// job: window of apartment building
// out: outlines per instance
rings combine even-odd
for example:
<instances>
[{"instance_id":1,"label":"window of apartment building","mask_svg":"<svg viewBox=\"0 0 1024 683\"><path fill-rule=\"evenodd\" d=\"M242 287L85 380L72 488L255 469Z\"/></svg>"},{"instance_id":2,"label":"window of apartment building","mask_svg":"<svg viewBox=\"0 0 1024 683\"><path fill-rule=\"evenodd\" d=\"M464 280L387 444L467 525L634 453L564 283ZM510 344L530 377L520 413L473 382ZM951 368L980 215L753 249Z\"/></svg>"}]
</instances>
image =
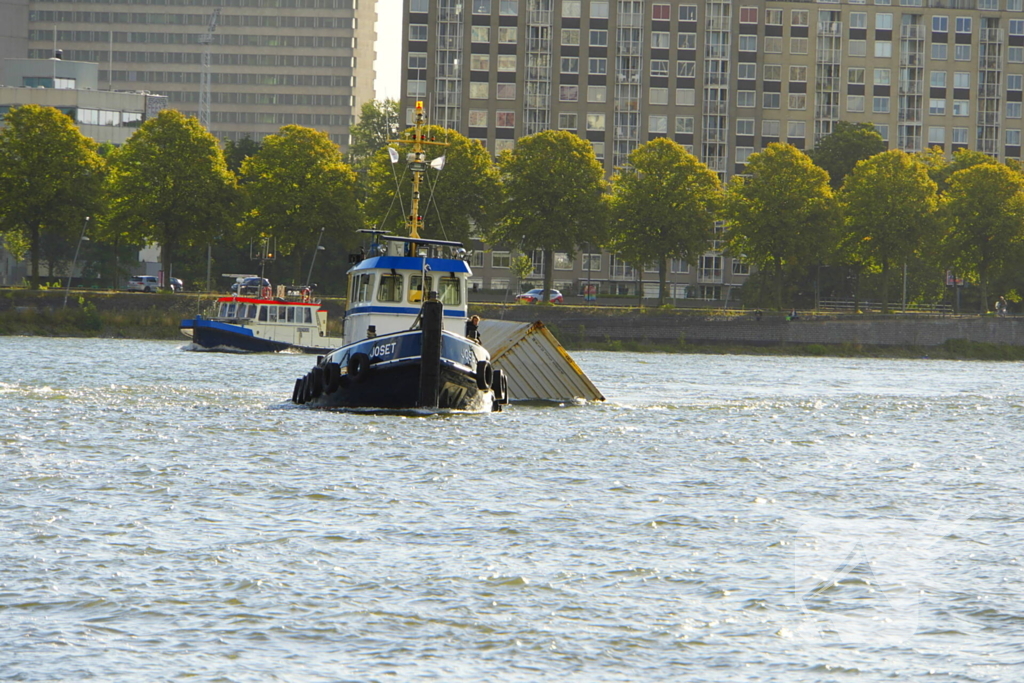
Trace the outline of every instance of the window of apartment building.
<instances>
[{"instance_id":1,"label":"window of apartment building","mask_svg":"<svg viewBox=\"0 0 1024 683\"><path fill-rule=\"evenodd\" d=\"M517 55L497 55L497 70L500 72L515 72L517 69Z\"/></svg>"},{"instance_id":2,"label":"window of apartment building","mask_svg":"<svg viewBox=\"0 0 1024 683\"><path fill-rule=\"evenodd\" d=\"M761 133L762 137L778 138L780 134L780 121L776 120L769 120L762 120Z\"/></svg>"},{"instance_id":3,"label":"window of apartment building","mask_svg":"<svg viewBox=\"0 0 1024 683\"><path fill-rule=\"evenodd\" d=\"M758 23L758 7L741 7L740 10L739 19L740 23L749 24L754 24Z\"/></svg>"},{"instance_id":4,"label":"window of apartment building","mask_svg":"<svg viewBox=\"0 0 1024 683\"><path fill-rule=\"evenodd\" d=\"M756 72L757 64L744 62L738 64L737 69L738 78L744 80L752 80L756 79Z\"/></svg>"},{"instance_id":5,"label":"window of apartment building","mask_svg":"<svg viewBox=\"0 0 1024 683\"><path fill-rule=\"evenodd\" d=\"M473 0L472 9L473 14L491 14L491 0Z\"/></svg>"},{"instance_id":6,"label":"window of apartment building","mask_svg":"<svg viewBox=\"0 0 1024 683\"><path fill-rule=\"evenodd\" d=\"M1007 58L1009 63L1020 63L1024 62L1024 47L1014 46L1010 46L1007 50Z\"/></svg>"},{"instance_id":7,"label":"window of apartment building","mask_svg":"<svg viewBox=\"0 0 1024 683\"><path fill-rule=\"evenodd\" d=\"M1020 91L1024 85L1024 75L1020 74L1007 74L1007 90L1012 91Z\"/></svg>"},{"instance_id":8,"label":"window of apartment building","mask_svg":"<svg viewBox=\"0 0 1024 683\"><path fill-rule=\"evenodd\" d=\"M487 54L470 54L470 70L488 71L490 67L490 56Z\"/></svg>"},{"instance_id":9,"label":"window of apartment building","mask_svg":"<svg viewBox=\"0 0 1024 683\"><path fill-rule=\"evenodd\" d=\"M419 70L427 68L427 57L426 53L410 52L408 56L408 68Z\"/></svg>"},{"instance_id":10,"label":"window of apartment building","mask_svg":"<svg viewBox=\"0 0 1024 683\"><path fill-rule=\"evenodd\" d=\"M471 127L486 127L488 124L488 110L476 110L470 109L468 115L468 125Z\"/></svg>"},{"instance_id":11,"label":"window of apartment building","mask_svg":"<svg viewBox=\"0 0 1024 683\"><path fill-rule=\"evenodd\" d=\"M675 274L689 274L689 265L685 260L678 258L670 258L669 272Z\"/></svg>"},{"instance_id":12,"label":"window of apartment building","mask_svg":"<svg viewBox=\"0 0 1024 683\"><path fill-rule=\"evenodd\" d=\"M892 41L878 41L876 40L874 44L874 56L877 58L891 58L892 54Z\"/></svg>"},{"instance_id":13,"label":"window of apartment building","mask_svg":"<svg viewBox=\"0 0 1024 683\"><path fill-rule=\"evenodd\" d=\"M731 268L733 275L741 275L745 276L750 274L750 265L736 258L732 259Z\"/></svg>"},{"instance_id":14,"label":"window of apartment building","mask_svg":"<svg viewBox=\"0 0 1024 683\"><path fill-rule=\"evenodd\" d=\"M590 14L591 18L608 18L609 14L609 3L604 0L596 1L590 3Z\"/></svg>"},{"instance_id":15,"label":"window of apartment building","mask_svg":"<svg viewBox=\"0 0 1024 683\"><path fill-rule=\"evenodd\" d=\"M866 12L851 12L849 15L849 22L850 28L857 29L865 29L867 26L867 16Z\"/></svg>"},{"instance_id":16,"label":"window of apartment building","mask_svg":"<svg viewBox=\"0 0 1024 683\"><path fill-rule=\"evenodd\" d=\"M490 27L486 26L472 26L471 31L471 41L473 42L490 43Z\"/></svg>"},{"instance_id":17,"label":"window of apartment building","mask_svg":"<svg viewBox=\"0 0 1024 683\"><path fill-rule=\"evenodd\" d=\"M677 77L684 78L690 78L695 77L695 61L679 61L677 64Z\"/></svg>"},{"instance_id":18,"label":"window of apartment building","mask_svg":"<svg viewBox=\"0 0 1024 683\"><path fill-rule=\"evenodd\" d=\"M873 104L872 113L890 113L890 97L886 96L877 96L873 98Z\"/></svg>"},{"instance_id":19,"label":"window of apartment building","mask_svg":"<svg viewBox=\"0 0 1024 683\"><path fill-rule=\"evenodd\" d=\"M694 132L694 117L690 116L677 116L675 119L675 132L678 134L690 134Z\"/></svg>"},{"instance_id":20,"label":"window of apartment building","mask_svg":"<svg viewBox=\"0 0 1024 683\"><path fill-rule=\"evenodd\" d=\"M755 123L754 119L738 119L736 122L736 134L743 136L750 136L754 135L754 127Z\"/></svg>"},{"instance_id":21,"label":"window of apartment building","mask_svg":"<svg viewBox=\"0 0 1024 683\"><path fill-rule=\"evenodd\" d=\"M787 133L789 138L805 138L806 134L806 121L789 121L787 125Z\"/></svg>"},{"instance_id":22,"label":"window of apartment building","mask_svg":"<svg viewBox=\"0 0 1024 683\"><path fill-rule=\"evenodd\" d=\"M874 4L877 6L888 6L892 4L890 0L874 0Z\"/></svg>"},{"instance_id":23,"label":"window of apartment building","mask_svg":"<svg viewBox=\"0 0 1024 683\"><path fill-rule=\"evenodd\" d=\"M578 101L579 86L575 85L559 85L559 101L564 102L574 102Z\"/></svg>"},{"instance_id":24,"label":"window of apartment building","mask_svg":"<svg viewBox=\"0 0 1024 683\"><path fill-rule=\"evenodd\" d=\"M789 73L789 78L790 82L806 82L807 78L807 66L790 66Z\"/></svg>"},{"instance_id":25,"label":"window of apartment building","mask_svg":"<svg viewBox=\"0 0 1024 683\"><path fill-rule=\"evenodd\" d=\"M791 26L808 26L809 13L808 10L796 9L791 10Z\"/></svg>"},{"instance_id":26,"label":"window of apartment building","mask_svg":"<svg viewBox=\"0 0 1024 683\"><path fill-rule=\"evenodd\" d=\"M951 131L952 134L951 139L952 144L968 144L968 128L964 127L954 127Z\"/></svg>"},{"instance_id":27,"label":"window of apartment building","mask_svg":"<svg viewBox=\"0 0 1024 683\"><path fill-rule=\"evenodd\" d=\"M498 27L498 42L505 44L513 44L517 43L518 33L517 27Z\"/></svg>"},{"instance_id":28,"label":"window of apartment building","mask_svg":"<svg viewBox=\"0 0 1024 683\"><path fill-rule=\"evenodd\" d=\"M667 4L654 4L652 7L652 20L671 20L671 5Z\"/></svg>"},{"instance_id":29,"label":"window of apartment building","mask_svg":"<svg viewBox=\"0 0 1024 683\"><path fill-rule=\"evenodd\" d=\"M865 84L865 69L861 67L849 67L847 78L849 84Z\"/></svg>"},{"instance_id":30,"label":"window of apartment building","mask_svg":"<svg viewBox=\"0 0 1024 683\"><path fill-rule=\"evenodd\" d=\"M606 124L606 113L587 113L587 131L604 131Z\"/></svg>"},{"instance_id":31,"label":"window of apartment building","mask_svg":"<svg viewBox=\"0 0 1024 683\"><path fill-rule=\"evenodd\" d=\"M889 128L888 124L873 124L875 129L885 142L889 142Z\"/></svg>"},{"instance_id":32,"label":"window of apartment building","mask_svg":"<svg viewBox=\"0 0 1024 683\"><path fill-rule=\"evenodd\" d=\"M595 85L593 86L588 86L588 90L587 101L593 103L603 103L607 101L607 87L603 85Z\"/></svg>"},{"instance_id":33,"label":"window of apartment building","mask_svg":"<svg viewBox=\"0 0 1024 683\"><path fill-rule=\"evenodd\" d=\"M808 46L808 38L800 37L794 37L790 39L790 54L799 55L807 54Z\"/></svg>"},{"instance_id":34,"label":"window of apartment building","mask_svg":"<svg viewBox=\"0 0 1024 683\"><path fill-rule=\"evenodd\" d=\"M515 128L515 119L516 113L513 111L496 111L496 128Z\"/></svg>"},{"instance_id":35,"label":"window of apartment building","mask_svg":"<svg viewBox=\"0 0 1024 683\"><path fill-rule=\"evenodd\" d=\"M498 83L496 89L496 99L501 100L514 100L516 97L516 83Z\"/></svg>"},{"instance_id":36,"label":"window of apartment building","mask_svg":"<svg viewBox=\"0 0 1024 683\"><path fill-rule=\"evenodd\" d=\"M866 56L866 40L850 40L848 43L848 54L852 57L862 57Z\"/></svg>"},{"instance_id":37,"label":"window of apartment building","mask_svg":"<svg viewBox=\"0 0 1024 683\"><path fill-rule=\"evenodd\" d=\"M574 265L573 263L573 259L569 257L569 254L565 252L554 252L553 267L556 270L572 270Z\"/></svg>"},{"instance_id":38,"label":"window of apartment building","mask_svg":"<svg viewBox=\"0 0 1024 683\"><path fill-rule=\"evenodd\" d=\"M560 72L574 74L579 73L579 57L561 57L560 62Z\"/></svg>"},{"instance_id":39,"label":"window of apartment building","mask_svg":"<svg viewBox=\"0 0 1024 683\"><path fill-rule=\"evenodd\" d=\"M1006 132L1006 144L1013 146L1021 146L1021 129L1007 129Z\"/></svg>"},{"instance_id":40,"label":"window of apartment building","mask_svg":"<svg viewBox=\"0 0 1024 683\"><path fill-rule=\"evenodd\" d=\"M580 0L563 0L562 5L562 17L569 18L579 18L581 15L581 4Z\"/></svg>"},{"instance_id":41,"label":"window of apartment building","mask_svg":"<svg viewBox=\"0 0 1024 683\"><path fill-rule=\"evenodd\" d=\"M602 265L602 254L598 253L581 253L581 267L584 272L593 273L597 273L601 271Z\"/></svg>"},{"instance_id":42,"label":"window of apartment building","mask_svg":"<svg viewBox=\"0 0 1024 683\"><path fill-rule=\"evenodd\" d=\"M800 93L790 93L788 96L788 110L806 110L806 94Z\"/></svg>"},{"instance_id":43,"label":"window of apartment building","mask_svg":"<svg viewBox=\"0 0 1024 683\"><path fill-rule=\"evenodd\" d=\"M650 60L650 75L657 77L668 76L669 63L668 60Z\"/></svg>"},{"instance_id":44,"label":"window of apartment building","mask_svg":"<svg viewBox=\"0 0 1024 683\"><path fill-rule=\"evenodd\" d=\"M978 10L998 11L999 7L999 0L978 0Z\"/></svg>"},{"instance_id":45,"label":"window of apartment building","mask_svg":"<svg viewBox=\"0 0 1024 683\"><path fill-rule=\"evenodd\" d=\"M945 127L932 126L928 128L928 144L945 144Z\"/></svg>"},{"instance_id":46,"label":"window of apartment building","mask_svg":"<svg viewBox=\"0 0 1024 683\"><path fill-rule=\"evenodd\" d=\"M649 133L660 134L667 134L667 123L668 117L663 115L649 115L648 129Z\"/></svg>"},{"instance_id":47,"label":"window of apartment building","mask_svg":"<svg viewBox=\"0 0 1024 683\"><path fill-rule=\"evenodd\" d=\"M954 61L970 61L971 57L971 44L958 44L954 46Z\"/></svg>"},{"instance_id":48,"label":"window of apartment building","mask_svg":"<svg viewBox=\"0 0 1024 683\"><path fill-rule=\"evenodd\" d=\"M606 147L605 142L601 141L591 141L591 145L597 160L604 160L605 156L605 151Z\"/></svg>"},{"instance_id":49,"label":"window of apartment building","mask_svg":"<svg viewBox=\"0 0 1024 683\"><path fill-rule=\"evenodd\" d=\"M933 99L935 98L929 100L929 115L945 115L946 111L946 99Z\"/></svg>"},{"instance_id":50,"label":"window of apartment building","mask_svg":"<svg viewBox=\"0 0 1024 683\"><path fill-rule=\"evenodd\" d=\"M696 21L697 11L696 5L679 5L679 21Z\"/></svg>"},{"instance_id":51,"label":"window of apartment building","mask_svg":"<svg viewBox=\"0 0 1024 683\"><path fill-rule=\"evenodd\" d=\"M969 116L969 100L953 100L952 115L964 117Z\"/></svg>"},{"instance_id":52,"label":"window of apartment building","mask_svg":"<svg viewBox=\"0 0 1024 683\"><path fill-rule=\"evenodd\" d=\"M1024 20L1009 20L1009 35L1024 35Z\"/></svg>"},{"instance_id":53,"label":"window of apartment building","mask_svg":"<svg viewBox=\"0 0 1024 683\"><path fill-rule=\"evenodd\" d=\"M676 105L681 106L693 106L695 103L695 89L689 88L676 88Z\"/></svg>"},{"instance_id":54,"label":"window of apartment building","mask_svg":"<svg viewBox=\"0 0 1024 683\"><path fill-rule=\"evenodd\" d=\"M410 5L410 12L417 13L424 13L429 11L429 0L411 0Z\"/></svg>"},{"instance_id":55,"label":"window of apartment building","mask_svg":"<svg viewBox=\"0 0 1024 683\"><path fill-rule=\"evenodd\" d=\"M678 34L677 43L677 47L680 49L696 49L696 33L686 33L682 32Z\"/></svg>"},{"instance_id":56,"label":"window of apartment building","mask_svg":"<svg viewBox=\"0 0 1024 683\"><path fill-rule=\"evenodd\" d=\"M783 10L779 9L765 9L765 24L768 25L781 26L783 23Z\"/></svg>"},{"instance_id":57,"label":"window of apartment building","mask_svg":"<svg viewBox=\"0 0 1024 683\"><path fill-rule=\"evenodd\" d=\"M875 85L891 85L891 71L887 68L876 68L874 71L874 79L873 81Z\"/></svg>"},{"instance_id":58,"label":"window of apartment building","mask_svg":"<svg viewBox=\"0 0 1024 683\"><path fill-rule=\"evenodd\" d=\"M635 279L635 270L620 257L614 254L610 256L610 276L619 279Z\"/></svg>"},{"instance_id":59,"label":"window of apartment building","mask_svg":"<svg viewBox=\"0 0 1024 683\"><path fill-rule=\"evenodd\" d=\"M782 52L783 38L781 37L766 36L764 39L764 52L767 54L778 54Z\"/></svg>"},{"instance_id":60,"label":"window of apartment building","mask_svg":"<svg viewBox=\"0 0 1024 683\"><path fill-rule=\"evenodd\" d=\"M948 16L932 16L932 32L948 32Z\"/></svg>"},{"instance_id":61,"label":"window of apartment building","mask_svg":"<svg viewBox=\"0 0 1024 683\"><path fill-rule=\"evenodd\" d=\"M578 46L580 38L580 30L575 28L569 29L563 28L561 31L561 44L569 46Z\"/></svg>"},{"instance_id":62,"label":"window of apartment building","mask_svg":"<svg viewBox=\"0 0 1024 683\"><path fill-rule=\"evenodd\" d=\"M1006 116L1010 119L1020 119L1022 115L1022 102L1008 102L1006 108Z\"/></svg>"},{"instance_id":63,"label":"window of apartment building","mask_svg":"<svg viewBox=\"0 0 1024 683\"><path fill-rule=\"evenodd\" d=\"M737 92L736 103L737 101L737 107L746 108L751 108L755 107L756 101L756 91L750 90L741 90ZM767 95L770 93L764 93Z\"/></svg>"},{"instance_id":64,"label":"window of apartment building","mask_svg":"<svg viewBox=\"0 0 1024 683\"><path fill-rule=\"evenodd\" d=\"M955 21L956 33L971 33L972 29L972 17L957 17Z\"/></svg>"},{"instance_id":65,"label":"window of apartment building","mask_svg":"<svg viewBox=\"0 0 1024 683\"><path fill-rule=\"evenodd\" d=\"M736 163L747 163L748 159L754 152L754 148L747 146L735 147L735 159Z\"/></svg>"},{"instance_id":66,"label":"window of apartment building","mask_svg":"<svg viewBox=\"0 0 1024 683\"><path fill-rule=\"evenodd\" d=\"M654 105L668 105L668 88L649 88L649 104Z\"/></svg>"},{"instance_id":67,"label":"window of apartment building","mask_svg":"<svg viewBox=\"0 0 1024 683\"><path fill-rule=\"evenodd\" d=\"M781 93L763 93L763 101L762 106L766 109L779 109L781 106ZM753 97L753 91L745 91L751 93L751 97ZM752 102L749 106L754 106ZM738 105L739 106L745 106L743 105Z\"/></svg>"},{"instance_id":68,"label":"window of apartment building","mask_svg":"<svg viewBox=\"0 0 1024 683\"><path fill-rule=\"evenodd\" d=\"M592 57L588 59L589 73L593 75L603 75L607 73L607 58L598 58Z\"/></svg>"},{"instance_id":69,"label":"window of apartment building","mask_svg":"<svg viewBox=\"0 0 1024 683\"><path fill-rule=\"evenodd\" d=\"M953 87L965 89L970 88L971 76L970 72L954 72Z\"/></svg>"},{"instance_id":70,"label":"window of apartment building","mask_svg":"<svg viewBox=\"0 0 1024 683\"><path fill-rule=\"evenodd\" d=\"M428 34L427 25L423 24L410 24L408 38L411 41L426 41Z\"/></svg>"},{"instance_id":71,"label":"window of apartment building","mask_svg":"<svg viewBox=\"0 0 1024 683\"><path fill-rule=\"evenodd\" d=\"M510 268L510 251L491 251L491 268L497 268L506 269Z\"/></svg>"},{"instance_id":72,"label":"window of apartment building","mask_svg":"<svg viewBox=\"0 0 1024 683\"><path fill-rule=\"evenodd\" d=\"M1006 11L1022 11L1024 8L1024 0L1006 0Z\"/></svg>"},{"instance_id":73,"label":"window of apartment building","mask_svg":"<svg viewBox=\"0 0 1024 683\"><path fill-rule=\"evenodd\" d=\"M738 43L739 50L742 52L757 52L757 35L740 35Z\"/></svg>"},{"instance_id":74,"label":"window of apartment building","mask_svg":"<svg viewBox=\"0 0 1024 683\"><path fill-rule=\"evenodd\" d=\"M651 48L660 48L665 49L670 48L670 33L666 31L651 31ZM680 34L681 36L686 34Z\"/></svg>"},{"instance_id":75,"label":"window of apartment building","mask_svg":"<svg viewBox=\"0 0 1024 683\"><path fill-rule=\"evenodd\" d=\"M489 95L489 83L485 82L470 82L469 95L470 99L488 99Z\"/></svg>"},{"instance_id":76,"label":"window of apartment building","mask_svg":"<svg viewBox=\"0 0 1024 683\"><path fill-rule=\"evenodd\" d=\"M426 96L426 80L415 80L411 79L407 81L407 91L406 95L410 97L421 98Z\"/></svg>"},{"instance_id":77,"label":"window of apartment building","mask_svg":"<svg viewBox=\"0 0 1024 683\"><path fill-rule=\"evenodd\" d=\"M763 79L766 81L781 81L781 65L775 64L765 64L763 67Z\"/></svg>"},{"instance_id":78,"label":"window of apartment building","mask_svg":"<svg viewBox=\"0 0 1024 683\"><path fill-rule=\"evenodd\" d=\"M947 84L947 72L943 71L930 71L930 87L939 87L944 88Z\"/></svg>"},{"instance_id":79,"label":"window of apartment building","mask_svg":"<svg viewBox=\"0 0 1024 683\"><path fill-rule=\"evenodd\" d=\"M857 95L847 95L847 111L850 112L857 113L864 112L865 97Z\"/></svg>"},{"instance_id":80,"label":"window of apartment building","mask_svg":"<svg viewBox=\"0 0 1024 683\"><path fill-rule=\"evenodd\" d=\"M931 59L936 60L946 60L948 56L948 46L944 43L932 43L931 48Z\"/></svg>"},{"instance_id":81,"label":"window of apartment building","mask_svg":"<svg viewBox=\"0 0 1024 683\"><path fill-rule=\"evenodd\" d=\"M589 32L589 46L606 47L608 44L608 31L604 29L591 29Z\"/></svg>"},{"instance_id":82,"label":"window of apartment building","mask_svg":"<svg viewBox=\"0 0 1024 683\"><path fill-rule=\"evenodd\" d=\"M558 114L558 128L561 130L569 130L576 131L578 128L578 114L574 112L563 112Z\"/></svg>"},{"instance_id":83,"label":"window of apartment building","mask_svg":"<svg viewBox=\"0 0 1024 683\"><path fill-rule=\"evenodd\" d=\"M507 16L518 16L519 6L518 0L499 0L499 14Z\"/></svg>"},{"instance_id":84,"label":"window of apartment building","mask_svg":"<svg viewBox=\"0 0 1024 683\"><path fill-rule=\"evenodd\" d=\"M893 15L890 13L880 13L875 15L875 26L876 30L891 30L893 26Z\"/></svg>"}]
</instances>

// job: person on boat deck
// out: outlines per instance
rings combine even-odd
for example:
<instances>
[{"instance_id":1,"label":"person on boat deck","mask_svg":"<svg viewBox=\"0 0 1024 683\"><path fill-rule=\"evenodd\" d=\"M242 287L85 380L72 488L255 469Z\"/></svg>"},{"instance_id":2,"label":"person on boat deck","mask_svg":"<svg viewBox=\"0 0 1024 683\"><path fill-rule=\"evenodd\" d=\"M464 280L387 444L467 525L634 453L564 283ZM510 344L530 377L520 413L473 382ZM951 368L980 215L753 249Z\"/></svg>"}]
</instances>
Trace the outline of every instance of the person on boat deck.
<instances>
[{"instance_id":1,"label":"person on boat deck","mask_svg":"<svg viewBox=\"0 0 1024 683\"><path fill-rule=\"evenodd\" d=\"M304 286L301 291L301 298L303 302L310 302L311 291L309 286Z\"/></svg>"},{"instance_id":2,"label":"person on boat deck","mask_svg":"<svg viewBox=\"0 0 1024 683\"><path fill-rule=\"evenodd\" d=\"M473 341L480 342L480 336L478 326L481 318L477 315L473 315L467 320L466 325L465 337Z\"/></svg>"}]
</instances>

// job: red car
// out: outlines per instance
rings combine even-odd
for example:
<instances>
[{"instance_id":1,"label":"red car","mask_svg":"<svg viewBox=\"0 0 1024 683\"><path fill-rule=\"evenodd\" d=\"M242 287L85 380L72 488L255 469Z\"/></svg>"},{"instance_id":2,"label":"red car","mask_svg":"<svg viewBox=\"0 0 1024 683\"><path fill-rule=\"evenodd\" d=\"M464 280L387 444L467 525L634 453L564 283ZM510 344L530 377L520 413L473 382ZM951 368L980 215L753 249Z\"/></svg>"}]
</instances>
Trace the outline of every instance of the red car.
<instances>
[{"instance_id":1,"label":"red car","mask_svg":"<svg viewBox=\"0 0 1024 683\"><path fill-rule=\"evenodd\" d=\"M535 303L543 301L543 289L532 289L525 293L516 296L516 301L526 303ZM563 296L560 291L552 289L550 292L550 303L563 303Z\"/></svg>"}]
</instances>

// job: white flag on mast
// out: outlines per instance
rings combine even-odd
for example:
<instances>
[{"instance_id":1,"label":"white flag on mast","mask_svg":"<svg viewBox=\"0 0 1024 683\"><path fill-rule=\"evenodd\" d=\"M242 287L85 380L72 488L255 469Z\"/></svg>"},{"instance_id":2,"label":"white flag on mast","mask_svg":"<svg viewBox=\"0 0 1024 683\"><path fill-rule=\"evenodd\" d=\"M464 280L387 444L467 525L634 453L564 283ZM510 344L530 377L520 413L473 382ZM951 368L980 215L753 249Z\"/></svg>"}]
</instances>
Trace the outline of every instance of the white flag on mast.
<instances>
[{"instance_id":1,"label":"white flag on mast","mask_svg":"<svg viewBox=\"0 0 1024 683\"><path fill-rule=\"evenodd\" d=\"M399 159L399 154L397 150L388 146L388 151L392 165L393 164L397 163Z\"/></svg>"},{"instance_id":2,"label":"white flag on mast","mask_svg":"<svg viewBox=\"0 0 1024 683\"><path fill-rule=\"evenodd\" d=\"M436 170L442 170L445 164L446 157L447 156L443 155L434 159L430 163L430 167Z\"/></svg>"}]
</instances>

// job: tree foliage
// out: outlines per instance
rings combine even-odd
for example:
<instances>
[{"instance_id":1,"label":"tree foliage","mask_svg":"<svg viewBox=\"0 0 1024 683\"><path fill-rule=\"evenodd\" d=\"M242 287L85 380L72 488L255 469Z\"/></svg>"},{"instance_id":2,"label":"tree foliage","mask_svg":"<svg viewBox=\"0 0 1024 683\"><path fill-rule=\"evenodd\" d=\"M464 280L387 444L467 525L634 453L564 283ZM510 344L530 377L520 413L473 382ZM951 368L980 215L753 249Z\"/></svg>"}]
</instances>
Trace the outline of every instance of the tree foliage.
<instances>
[{"instance_id":1,"label":"tree foliage","mask_svg":"<svg viewBox=\"0 0 1024 683\"><path fill-rule=\"evenodd\" d=\"M776 306L782 308L782 286L784 273L801 264L809 266L826 257L834 246L838 215L827 173L813 164L809 157L791 145L773 142L764 150L751 156L746 167L747 177L734 176L726 190L724 212L729 224L729 250L760 269L771 268L774 277Z\"/></svg>"},{"instance_id":2,"label":"tree foliage","mask_svg":"<svg viewBox=\"0 0 1024 683\"><path fill-rule=\"evenodd\" d=\"M927 168L921 160L900 150L891 150L861 161L847 177L839 197L852 247L860 262L881 267L883 279L883 307L888 307L888 286L890 265L906 263L918 254L935 226L934 215L937 205L937 184L929 177Z\"/></svg>"},{"instance_id":3,"label":"tree foliage","mask_svg":"<svg viewBox=\"0 0 1024 683\"><path fill-rule=\"evenodd\" d=\"M7 234L6 243L15 250L27 248L31 253L31 282L33 290L39 287L39 260L47 251L51 264L63 260L76 245L86 216L95 214L100 207L104 165L94 142L82 135L70 118L56 109L34 105L26 105L11 110L5 117L6 126L0 132L0 233ZM43 237L50 249L43 250Z\"/></svg>"},{"instance_id":4,"label":"tree foliage","mask_svg":"<svg viewBox=\"0 0 1024 683\"><path fill-rule=\"evenodd\" d=\"M838 190L843 184L845 178L854 168L858 162L879 153L886 151L887 145L871 123L854 123L843 121L837 121L832 131L816 143L809 155L815 164L828 172L832 189Z\"/></svg>"},{"instance_id":5,"label":"tree foliage","mask_svg":"<svg viewBox=\"0 0 1024 683\"><path fill-rule=\"evenodd\" d=\"M302 264L303 255L312 254L323 228L328 239L339 245L353 243L354 231L364 226L355 193L356 175L342 159L340 150L325 133L301 126L291 125L282 128L279 133L265 138L259 152L243 161L241 169L242 186L248 201L242 224L245 234L253 238L275 237L280 256L296 253L293 262L293 278L298 283L303 280Z\"/></svg>"},{"instance_id":6,"label":"tree foliage","mask_svg":"<svg viewBox=\"0 0 1024 683\"><path fill-rule=\"evenodd\" d=\"M229 229L234 220L237 195L235 179L228 169L216 139L194 118L187 118L177 110L165 109L142 125L125 144L111 155L108 188L110 200L110 229L161 246L162 270L169 275L178 250L208 244Z\"/></svg>"},{"instance_id":7,"label":"tree foliage","mask_svg":"<svg viewBox=\"0 0 1024 683\"><path fill-rule=\"evenodd\" d=\"M967 167L951 175L942 208L947 225L944 247L948 262L954 266L960 275L978 278L981 289L981 309L987 310L988 285L993 279L1020 262L1024 245L1024 178L1004 165L984 163Z\"/></svg>"},{"instance_id":8,"label":"tree foliage","mask_svg":"<svg viewBox=\"0 0 1024 683\"><path fill-rule=\"evenodd\" d=\"M548 302L548 294L553 286L553 264L555 251L573 252L583 241L598 243L602 241L605 203L603 198L606 187L603 168L596 158L590 143L567 131L546 130L520 139L513 150L503 153L498 162L503 182L502 220L490 234L490 242L517 246L521 249L541 249L545 251L544 302Z\"/></svg>"},{"instance_id":9,"label":"tree foliage","mask_svg":"<svg viewBox=\"0 0 1024 683\"><path fill-rule=\"evenodd\" d=\"M962 148L954 151L951 160L946 158L941 149L933 148L920 154L922 160L926 163L930 177L936 182L940 193L944 193L948 190L952 175L961 170L980 164L998 164L997 160L986 154L978 151Z\"/></svg>"},{"instance_id":10,"label":"tree foliage","mask_svg":"<svg viewBox=\"0 0 1024 683\"><path fill-rule=\"evenodd\" d=\"M444 167L440 170L428 167L421 185L420 213L424 218L424 227L421 236L437 239L467 241L475 229L486 233L494 223L500 198L499 180L497 170L485 148L455 131L434 126L424 126L423 133L429 142L444 144L426 144L426 157L429 162L444 155ZM393 165L386 148L380 149L371 161L368 177L365 208L368 220L380 228L404 235L408 233L407 221L410 209L412 174L408 169L406 157L412 145L396 145L399 161ZM402 132L401 139L412 140L414 128Z\"/></svg>"},{"instance_id":11,"label":"tree foliage","mask_svg":"<svg viewBox=\"0 0 1024 683\"><path fill-rule=\"evenodd\" d=\"M370 161L379 152L387 146L389 140L397 138L400 130L399 103L395 99L370 100L362 105L358 122L350 128L351 141L348 154L350 162L361 174L368 170Z\"/></svg>"},{"instance_id":12,"label":"tree foliage","mask_svg":"<svg viewBox=\"0 0 1024 683\"><path fill-rule=\"evenodd\" d=\"M236 142L236 141L229 139L224 142L224 154L226 163L229 169L237 175L240 172L242 164L245 159L254 155L260 150L261 146L259 142L253 140L250 136L246 135Z\"/></svg>"},{"instance_id":13,"label":"tree foliage","mask_svg":"<svg viewBox=\"0 0 1024 683\"><path fill-rule=\"evenodd\" d=\"M665 138L658 138L635 149L629 156L629 164L618 171L612 180L608 248L639 268L657 262L659 269L659 304L666 305L669 299L667 281L669 258L680 258L692 264L707 249L713 236L714 216L722 201L722 188L718 176L680 145Z\"/></svg>"}]
</instances>

